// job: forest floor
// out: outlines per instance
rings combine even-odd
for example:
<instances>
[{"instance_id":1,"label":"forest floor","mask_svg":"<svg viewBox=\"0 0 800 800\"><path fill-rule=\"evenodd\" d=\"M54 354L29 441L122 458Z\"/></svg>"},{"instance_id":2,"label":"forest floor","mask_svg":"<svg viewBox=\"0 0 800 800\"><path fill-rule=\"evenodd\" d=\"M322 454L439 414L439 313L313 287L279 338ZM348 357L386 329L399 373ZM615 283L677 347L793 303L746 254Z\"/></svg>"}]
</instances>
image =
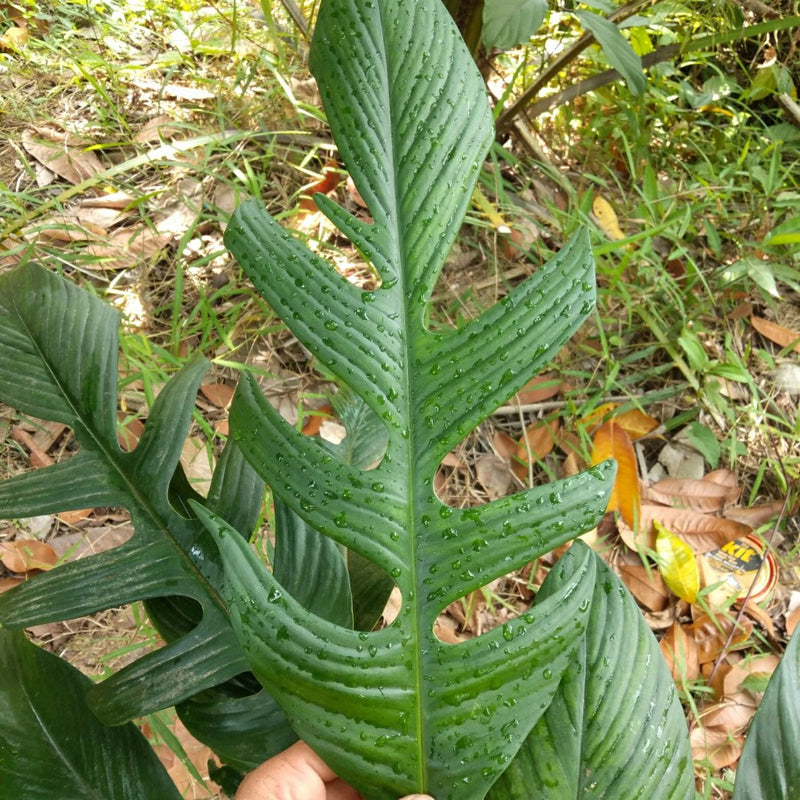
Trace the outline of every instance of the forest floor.
<instances>
[{"instance_id":1,"label":"forest floor","mask_svg":"<svg viewBox=\"0 0 800 800\"><path fill-rule=\"evenodd\" d=\"M726 798L751 716L800 616L800 417L800 122L753 88L753 76L777 63L799 83L797 39L776 39L772 52L706 54L681 70L669 64L652 73L645 98L634 98L621 86L604 87L516 128L492 150L462 232L433 294L435 319L460 326L536 271L579 226L590 230L598 272L598 309L541 375L470 434L443 462L436 476L437 493L454 507L480 504L615 456L621 465L616 504L588 539L627 583L661 644L688 715L700 797ZM257 294L222 244L224 225L238 202L252 195L360 286L371 279L350 247L307 199L318 190L359 212L362 204L327 131L303 38L267 22L253 9L187 5L178 10L157 4L38 6L35 14L0 3L0 273L30 258L92 289L121 311L120 438L134 446L154 395L189 355L200 352L212 360L182 461L189 479L203 493L227 430L227 411L242 364L258 373L269 400L308 435L335 439L344 433L329 404L336 385L317 371L310 355ZM159 643L139 605L102 611L90 618L36 626L35 639L99 679ZM47 544L54 560L82 557L123 543L133 533L124 509L104 508L0 522L3 588L17 583L29 565L9 560L17 542ZM440 620L439 637L453 642L479 634L526 608L552 561L548 556L450 606ZM0 405L0 479L57 462L75 451L70 431L62 425L28 419ZM740 590L722 597L713 554L733 540L750 544L760 570L742 567ZM214 796L162 742L161 756L190 798ZM493 96L502 97L514 64L500 57L486 81ZM167 716L201 775L209 752ZM687 573L678 564L682 546L696 565ZM703 579L699 592L686 586L695 570Z\"/></svg>"}]
</instances>

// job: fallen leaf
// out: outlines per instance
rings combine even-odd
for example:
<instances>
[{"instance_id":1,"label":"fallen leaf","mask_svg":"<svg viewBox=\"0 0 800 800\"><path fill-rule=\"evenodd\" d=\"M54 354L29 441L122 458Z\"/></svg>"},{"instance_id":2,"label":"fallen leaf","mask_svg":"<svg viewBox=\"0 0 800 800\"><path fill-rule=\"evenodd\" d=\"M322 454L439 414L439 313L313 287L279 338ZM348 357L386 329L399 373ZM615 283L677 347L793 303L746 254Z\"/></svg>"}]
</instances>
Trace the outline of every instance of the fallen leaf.
<instances>
[{"instance_id":1,"label":"fallen leaf","mask_svg":"<svg viewBox=\"0 0 800 800\"><path fill-rule=\"evenodd\" d=\"M329 404L320 408L305 412L305 419L301 433L307 436L314 436L318 434L325 419L330 419L332 414L332 408Z\"/></svg>"},{"instance_id":2,"label":"fallen leaf","mask_svg":"<svg viewBox=\"0 0 800 800\"><path fill-rule=\"evenodd\" d=\"M620 227L617 215L610 203L600 195L595 195L592 205L592 212L596 222L608 239L613 240L625 239L625 235Z\"/></svg>"},{"instance_id":3,"label":"fallen leaf","mask_svg":"<svg viewBox=\"0 0 800 800\"><path fill-rule=\"evenodd\" d=\"M691 730L690 739L693 760L703 762L708 762L713 769L718 770L731 766L737 762L741 754L744 742L744 736L735 736L723 727L706 727L698 724Z\"/></svg>"},{"instance_id":4,"label":"fallen leaf","mask_svg":"<svg viewBox=\"0 0 800 800\"><path fill-rule=\"evenodd\" d=\"M660 424L657 420L638 409L632 409L612 416L616 424L627 432L632 441L639 439L651 433L658 428Z\"/></svg>"},{"instance_id":5,"label":"fallen leaf","mask_svg":"<svg viewBox=\"0 0 800 800\"><path fill-rule=\"evenodd\" d=\"M503 431L497 430L493 433L492 442L493 447L498 456L507 459L511 459L515 456L517 449L517 441Z\"/></svg>"},{"instance_id":6,"label":"fallen leaf","mask_svg":"<svg viewBox=\"0 0 800 800\"><path fill-rule=\"evenodd\" d=\"M475 465L477 479L486 491L490 501L505 496L509 491L513 479L510 464L492 453L485 453L478 458Z\"/></svg>"},{"instance_id":7,"label":"fallen leaf","mask_svg":"<svg viewBox=\"0 0 800 800\"><path fill-rule=\"evenodd\" d=\"M675 682L679 687L697 679L700 674L700 666L697 653L697 646L693 637L676 620L659 641L660 648Z\"/></svg>"},{"instance_id":8,"label":"fallen leaf","mask_svg":"<svg viewBox=\"0 0 800 800\"><path fill-rule=\"evenodd\" d=\"M51 128L38 127L33 130L24 131L21 138L22 146L30 155L48 169L70 183L77 185L101 172L104 168L95 152L86 149L86 145L68 134Z\"/></svg>"},{"instance_id":9,"label":"fallen leaf","mask_svg":"<svg viewBox=\"0 0 800 800\"><path fill-rule=\"evenodd\" d=\"M562 390L562 380L554 373L547 373L535 377L522 387L510 402L524 405L542 402L558 395Z\"/></svg>"},{"instance_id":10,"label":"fallen leaf","mask_svg":"<svg viewBox=\"0 0 800 800\"><path fill-rule=\"evenodd\" d=\"M0 36L0 50L19 52L23 50L25 44L29 37L29 31L25 28L12 25Z\"/></svg>"},{"instance_id":11,"label":"fallen leaf","mask_svg":"<svg viewBox=\"0 0 800 800\"><path fill-rule=\"evenodd\" d=\"M621 529L621 535L627 546L634 550L655 550L656 533L654 524L656 520L692 547L695 553L704 553L722 546L728 541L746 536L752 532L751 527L735 520L701 513L693 510L643 502L640 509L638 533L634 536Z\"/></svg>"},{"instance_id":12,"label":"fallen leaf","mask_svg":"<svg viewBox=\"0 0 800 800\"><path fill-rule=\"evenodd\" d=\"M758 528L774 519L780 512L783 506L783 501L777 500L772 502L751 507L746 509L734 507L726 508L723 515L728 519L736 521L748 526L753 529Z\"/></svg>"},{"instance_id":13,"label":"fallen leaf","mask_svg":"<svg viewBox=\"0 0 800 800\"><path fill-rule=\"evenodd\" d=\"M635 453L628 433L617 425L613 419L600 426L594 434L591 461L592 465L596 465L609 458L614 458L617 463L617 472L607 508L608 511L618 511L627 525L634 527L638 524L641 500L638 472Z\"/></svg>"},{"instance_id":14,"label":"fallen leaf","mask_svg":"<svg viewBox=\"0 0 800 800\"><path fill-rule=\"evenodd\" d=\"M791 346L795 352L800 352L800 333L797 333L783 326L759 316L755 315L751 315L750 320L752 327L763 336L779 346L781 349L786 348Z\"/></svg>"},{"instance_id":15,"label":"fallen leaf","mask_svg":"<svg viewBox=\"0 0 800 800\"><path fill-rule=\"evenodd\" d=\"M638 602L649 611L660 612L666 609L670 602L670 593L660 574L657 569L639 564L618 564L617 569L623 581Z\"/></svg>"},{"instance_id":16,"label":"fallen leaf","mask_svg":"<svg viewBox=\"0 0 800 800\"><path fill-rule=\"evenodd\" d=\"M517 443L516 460L512 467L515 474L522 480L527 477L529 464L544 458L554 449L560 425L558 418L536 422L527 427L524 434Z\"/></svg>"},{"instance_id":17,"label":"fallen leaf","mask_svg":"<svg viewBox=\"0 0 800 800\"><path fill-rule=\"evenodd\" d=\"M0 560L9 571L17 573L26 573L32 570L50 570L58 561L58 555L50 544L33 539L11 541L0 544Z\"/></svg>"},{"instance_id":18,"label":"fallen leaf","mask_svg":"<svg viewBox=\"0 0 800 800\"><path fill-rule=\"evenodd\" d=\"M665 583L675 595L689 603L695 603L700 587L700 574L694 552L691 547L655 520L656 536L656 549L658 566Z\"/></svg>"},{"instance_id":19,"label":"fallen leaf","mask_svg":"<svg viewBox=\"0 0 800 800\"><path fill-rule=\"evenodd\" d=\"M701 664L715 661L722 652L726 645L730 631L734 629L734 633L727 647L728 652L748 646L753 627L752 622L746 619L740 620L738 624L728 615L721 613L713 617L705 613L701 613L698 617L689 627L698 648L698 657Z\"/></svg>"},{"instance_id":20,"label":"fallen leaf","mask_svg":"<svg viewBox=\"0 0 800 800\"><path fill-rule=\"evenodd\" d=\"M224 383L213 383L211 384L204 384L200 386L201 393L215 406L221 409L227 409L232 401L235 390L234 387Z\"/></svg>"},{"instance_id":21,"label":"fallen leaf","mask_svg":"<svg viewBox=\"0 0 800 800\"><path fill-rule=\"evenodd\" d=\"M701 480L666 478L647 488L646 493L646 498L651 501L679 508L690 509L704 513L713 512L720 512L737 500L741 492L741 488L737 486L732 488L728 486L705 478Z\"/></svg>"}]
</instances>

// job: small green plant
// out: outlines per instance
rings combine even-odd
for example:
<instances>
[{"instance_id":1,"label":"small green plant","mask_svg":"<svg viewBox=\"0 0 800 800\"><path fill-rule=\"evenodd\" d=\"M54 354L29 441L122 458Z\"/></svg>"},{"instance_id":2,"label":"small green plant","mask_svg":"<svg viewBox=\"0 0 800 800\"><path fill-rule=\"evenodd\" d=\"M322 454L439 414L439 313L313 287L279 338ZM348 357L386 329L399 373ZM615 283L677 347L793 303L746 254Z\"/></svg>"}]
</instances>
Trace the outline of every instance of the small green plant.
<instances>
[{"instance_id":1,"label":"small green plant","mask_svg":"<svg viewBox=\"0 0 800 800\"><path fill-rule=\"evenodd\" d=\"M473 508L457 509L443 504L433 489L433 474L445 454L547 363L594 307L594 270L587 235L580 231L555 257L493 307L459 329L429 329L426 316L434 283L463 218L494 130L481 79L450 18L437 2L324 0L317 23L311 58L337 144L372 218L359 220L321 195L316 202L374 269L381 286L366 292L347 282L251 201L236 210L225 241L265 299L327 370L342 383L339 414L348 432L342 447L332 449L301 435L272 409L252 376L244 374L231 409L231 434L205 498L192 490L178 462L206 361L193 359L158 393L138 447L127 453L117 443L117 314L93 296L32 263L0 277L0 399L33 416L70 425L81 450L63 463L0 483L0 517L17 517L90 506L126 506L136 531L128 544L37 577L0 598L0 776L10 797L172 798L178 796L128 720L174 704L189 729L232 767L247 770L300 735L370 800L423 791L446 798L691 798L695 791L686 727L674 684L636 604L610 569L582 543L576 543L551 571L529 612L473 640L449 646L435 637L434 624L443 607L591 528L605 509L613 464ZM97 685L29 643L18 628L73 616L140 599L167 644ZM736 799L796 797L799 783L800 645L796 636L765 695L766 714L753 723ZM275 496L276 547L271 573L246 543L260 512L265 480ZM390 626L373 631L375 618L393 584L403 594L401 613ZM776 723L782 727L777 746L769 742Z\"/></svg>"}]
</instances>

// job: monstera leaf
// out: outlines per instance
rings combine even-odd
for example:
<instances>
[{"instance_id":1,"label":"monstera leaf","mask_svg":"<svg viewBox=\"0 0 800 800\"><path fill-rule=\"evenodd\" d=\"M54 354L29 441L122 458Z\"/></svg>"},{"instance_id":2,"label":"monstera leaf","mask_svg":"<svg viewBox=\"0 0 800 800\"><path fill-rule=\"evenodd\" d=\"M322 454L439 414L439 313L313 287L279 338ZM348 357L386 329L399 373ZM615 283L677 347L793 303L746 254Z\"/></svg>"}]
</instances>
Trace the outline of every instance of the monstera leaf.
<instances>
[{"instance_id":1,"label":"monstera leaf","mask_svg":"<svg viewBox=\"0 0 800 800\"><path fill-rule=\"evenodd\" d=\"M195 509L218 535L225 563L230 613L253 670L284 709L293 727L341 774L370 798L391 798L422 788L440 799L481 797L507 766L557 691L564 672L579 650L593 595L595 564L590 551L571 562L553 595L519 618L472 641L452 646L434 636L434 620L446 605L593 526L605 507L612 464L476 508L456 509L442 503L433 490L433 476L444 455L553 356L593 307L593 265L585 232L568 242L552 261L493 308L460 330L431 330L426 323L429 297L462 219L494 129L481 80L447 12L436 2L328 0L321 7L311 57L336 141L374 220L365 223L318 195L319 206L373 266L382 285L372 292L355 288L270 218L256 201L238 208L226 233L226 242L259 290L321 364L366 403L385 427L387 444L381 463L371 471L354 467L285 423L262 395L255 380L244 377L231 408L231 429L241 450L281 500L309 526L381 568L399 588L404 601L396 622L379 632L357 631L323 619L304 608L221 519L200 506Z\"/></svg>"},{"instance_id":2,"label":"monstera leaf","mask_svg":"<svg viewBox=\"0 0 800 800\"><path fill-rule=\"evenodd\" d=\"M0 517L21 517L87 507L124 506L131 512L136 534L121 547L59 567L0 596L0 623L11 628L76 617L136 600L151 600L150 612L168 645L136 661L89 691L90 704L103 720L114 725L177 702L246 671L248 666L231 630L219 591L219 556L204 526L187 515L188 501L196 498L178 464L189 425L196 392L208 365L201 359L192 360L160 392L151 410L141 441L132 452L123 452L117 441L117 312L93 296L40 267L30 263L0 277L0 400L34 417L63 422L72 428L80 449L70 460L0 482ZM246 535L252 529L262 501L263 485L232 443L221 459L210 489L208 505Z\"/></svg>"}]
</instances>

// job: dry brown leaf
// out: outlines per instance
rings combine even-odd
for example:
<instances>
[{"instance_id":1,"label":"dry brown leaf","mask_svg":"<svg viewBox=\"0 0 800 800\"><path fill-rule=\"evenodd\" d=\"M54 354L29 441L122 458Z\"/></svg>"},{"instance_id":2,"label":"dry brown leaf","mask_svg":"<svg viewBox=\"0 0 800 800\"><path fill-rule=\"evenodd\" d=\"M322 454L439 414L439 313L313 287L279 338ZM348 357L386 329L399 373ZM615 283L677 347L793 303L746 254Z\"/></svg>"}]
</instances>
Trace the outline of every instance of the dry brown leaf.
<instances>
[{"instance_id":1,"label":"dry brown leaf","mask_svg":"<svg viewBox=\"0 0 800 800\"><path fill-rule=\"evenodd\" d=\"M492 442L492 446L499 457L511 460L515 455L517 450L517 441L503 431L497 430L493 433Z\"/></svg>"},{"instance_id":2,"label":"dry brown leaf","mask_svg":"<svg viewBox=\"0 0 800 800\"><path fill-rule=\"evenodd\" d=\"M740 735L733 735L727 729L720 727L705 727L697 724L690 733L690 740L693 758L696 761L708 762L714 769L719 770L731 766L737 762L740 756L744 742L744 737Z\"/></svg>"},{"instance_id":3,"label":"dry brown leaf","mask_svg":"<svg viewBox=\"0 0 800 800\"><path fill-rule=\"evenodd\" d=\"M173 233L164 233L143 227L127 227L117 231L108 238L106 244L92 244L86 247L83 252L97 257L98 261L94 263L85 263L84 266L88 268L119 270L131 268L141 262L150 261L168 246L173 238Z\"/></svg>"},{"instance_id":4,"label":"dry brown leaf","mask_svg":"<svg viewBox=\"0 0 800 800\"><path fill-rule=\"evenodd\" d=\"M21 138L22 146L32 157L49 170L70 183L77 185L103 171L104 167L95 152L86 149L86 144L64 132L50 128L38 127L33 130L24 131Z\"/></svg>"},{"instance_id":5,"label":"dry brown leaf","mask_svg":"<svg viewBox=\"0 0 800 800\"><path fill-rule=\"evenodd\" d=\"M33 437L21 428L15 425L11 430L11 437L28 450L31 466L37 468L41 468L49 466L53 464L52 460L42 448L38 446Z\"/></svg>"},{"instance_id":6,"label":"dry brown leaf","mask_svg":"<svg viewBox=\"0 0 800 800\"><path fill-rule=\"evenodd\" d=\"M786 633L787 637L791 637L797 627L800 623L800 606L786 615L785 621Z\"/></svg>"},{"instance_id":7,"label":"dry brown leaf","mask_svg":"<svg viewBox=\"0 0 800 800\"><path fill-rule=\"evenodd\" d=\"M0 578L0 594L10 590L23 583L25 581L21 578Z\"/></svg>"},{"instance_id":8,"label":"dry brown leaf","mask_svg":"<svg viewBox=\"0 0 800 800\"><path fill-rule=\"evenodd\" d=\"M558 395L562 390L562 380L554 373L547 373L535 377L522 387L510 402L524 405L542 402Z\"/></svg>"},{"instance_id":9,"label":"dry brown leaf","mask_svg":"<svg viewBox=\"0 0 800 800\"><path fill-rule=\"evenodd\" d=\"M215 406L221 409L227 409L231 402L236 388L224 383L213 383L211 384L202 384L199 391ZM327 410L330 411L330 406Z\"/></svg>"},{"instance_id":10,"label":"dry brown leaf","mask_svg":"<svg viewBox=\"0 0 800 800\"><path fill-rule=\"evenodd\" d=\"M144 432L145 425L139 418L132 418L125 421L125 416L122 412L118 412L118 418L120 423L117 434L118 442L123 451L130 452L135 448Z\"/></svg>"},{"instance_id":11,"label":"dry brown leaf","mask_svg":"<svg viewBox=\"0 0 800 800\"><path fill-rule=\"evenodd\" d=\"M513 479L510 464L492 453L487 453L480 456L477 460L475 466L477 478L491 500L505 496L509 491Z\"/></svg>"},{"instance_id":12,"label":"dry brown leaf","mask_svg":"<svg viewBox=\"0 0 800 800\"><path fill-rule=\"evenodd\" d=\"M639 534L630 542L624 530L620 531L623 540L632 549L636 550L641 548L654 549L656 536L653 522L657 521L687 543L699 554L713 550L732 540L741 538L753 532L750 527L734 520L701 513L688 509L676 508L644 502L641 507L639 521Z\"/></svg>"},{"instance_id":13,"label":"dry brown leaf","mask_svg":"<svg viewBox=\"0 0 800 800\"><path fill-rule=\"evenodd\" d=\"M750 321L754 329L763 336L779 346L782 349L793 345L794 352L800 352L800 333L797 333L783 326L759 316L751 314Z\"/></svg>"},{"instance_id":14,"label":"dry brown leaf","mask_svg":"<svg viewBox=\"0 0 800 800\"><path fill-rule=\"evenodd\" d=\"M660 648L675 682L679 686L683 686L699 677L700 667L696 643L691 632L687 632L683 626L676 621L665 633L659 643Z\"/></svg>"},{"instance_id":15,"label":"dry brown leaf","mask_svg":"<svg viewBox=\"0 0 800 800\"><path fill-rule=\"evenodd\" d=\"M62 512L56 515L60 521L68 525L75 525L91 516L94 512L94 508L86 508Z\"/></svg>"},{"instance_id":16,"label":"dry brown leaf","mask_svg":"<svg viewBox=\"0 0 800 800\"><path fill-rule=\"evenodd\" d=\"M133 141L138 144L145 144L163 141L176 134L180 133L182 127L170 116L165 114L150 119L144 125L133 137Z\"/></svg>"},{"instance_id":17,"label":"dry brown leaf","mask_svg":"<svg viewBox=\"0 0 800 800\"><path fill-rule=\"evenodd\" d=\"M514 473L523 481L527 476L530 460L536 461L544 458L554 449L560 426L558 418L549 420L544 420L534 423L526 428L524 435L519 440L516 453L516 461L513 466Z\"/></svg>"},{"instance_id":18,"label":"dry brown leaf","mask_svg":"<svg viewBox=\"0 0 800 800\"><path fill-rule=\"evenodd\" d=\"M648 487L645 494L647 500L678 508L690 509L704 513L710 513L720 512L726 507L736 501L741 493L740 487L730 487L714 481L705 479L701 480L666 478Z\"/></svg>"},{"instance_id":19,"label":"dry brown leaf","mask_svg":"<svg viewBox=\"0 0 800 800\"><path fill-rule=\"evenodd\" d=\"M175 784L182 797L194 800L201 800L212 797L212 792L216 792L218 787L208 776L208 760L214 760L214 754L207 745L202 744L191 735L180 720L176 718L172 726L172 732L180 744L189 760L203 779L205 785L199 783L186 766L166 744L160 744L154 747L156 754Z\"/></svg>"},{"instance_id":20,"label":"dry brown leaf","mask_svg":"<svg viewBox=\"0 0 800 800\"><path fill-rule=\"evenodd\" d=\"M191 437L185 441L182 451L181 462L192 487L202 494L205 494L207 489L210 484L213 468L210 454L205 442L197 437Z\"/></svg>"},{"instance_id":21,"label":"dry brown leaf","mask_svg":"<svg viewBox=\"0 0 800 800\"><path fill-rule=\"evenodd\" d=\"M753 627L752 621L743 618L737 625L734 620L727 616L720 614L713 618L702 612L689 627L692 634L697 644L699 663L704 664L716 660L725 647L730 632L734 629L734 634L727 647L728 651L740 649L748 645Z\"/></svg>"},{"instance_id":22,"label":"dry brown leaf","mask_svg":"<svg viewBox=\"0 0 800 800\"><path fill-rule=\"evenodd\" d=\"M32 570L50 570L58 561L58 555L51 545L35 539L29 539L10 542L0 543L0 560L10 572L21 573L26 573Z\"/></svg>"},{"instance_id":23,"label":"dry brown leaf","mask_svg":"<svg viewBox=\"0 0 800 800\"><path fill-rule=\"evenodd\" d=\"M760 527L775 518L780 512L783 506L783 501L776 500L770 503L761 504L747 509L734 507L726 508L724 512L724 516L729 519L737 521L754 529Z\"/></svg>"},{"instance_id":24,"label":"dry brown leaf","mask_svg":"<svg viewBox=\"0 0 800 800\"><path fill-rule=\"evenodd\" d=\"M648 568L641 564L618 564L617 569L623 581L636 599L643 607L653 612L660 612L666 609L671 600L671 594L665 584L658 570L654 568Z\"/></svg>"},{"instance_id":25,"label":"dry brown leaf","mask_svg":"<svg viewBox=\"0 0 800 800\"><path fill-rule=\"evenodd\" d=\"M617 425L613 419L600 426L594 434L591 461L593 466L609 458L614 458L617 463L617 472L607 508L608 511L618 511L625 522L632 527L638 523L641 499L636 456L628 433Z\"/></svg>"}]
</instances>

